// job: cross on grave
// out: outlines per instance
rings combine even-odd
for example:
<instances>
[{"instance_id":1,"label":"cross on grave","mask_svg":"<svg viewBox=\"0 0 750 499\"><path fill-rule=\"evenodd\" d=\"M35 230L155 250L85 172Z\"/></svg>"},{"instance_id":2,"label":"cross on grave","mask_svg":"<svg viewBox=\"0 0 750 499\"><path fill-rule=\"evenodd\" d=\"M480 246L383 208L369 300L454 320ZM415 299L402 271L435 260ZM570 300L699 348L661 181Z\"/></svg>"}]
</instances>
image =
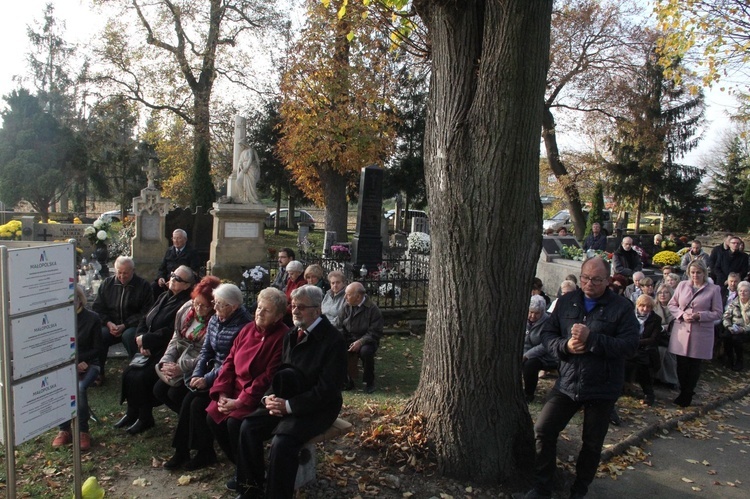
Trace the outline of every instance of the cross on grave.
<instances>
[{"instance_id":1,"label":"cross on grave","mask_svg":"<svg viewBox=\"0 0 750 499\"><path fill-rule=\"evenodd\" d=\"M151 189L156 189L154 181L157 173L158 173L158 168L155 163L154 159L149 159L148 165L143 167L142 171L146 172L148 181L148 185L147 187Z\"/></svg>"},{"instance_id":2,"label":"cross on grave","mask_svg":"<svg viewBox=\"0 0 750 499\"><path fill-rule=\"evenodd\" d=\"M44 228L41 234L37 234L38 237L42 237L44 241L46 241L48 237L53 238L54 236L55 235L51 234L48 233L46 228Z\"/></svg>"}]
</instances>

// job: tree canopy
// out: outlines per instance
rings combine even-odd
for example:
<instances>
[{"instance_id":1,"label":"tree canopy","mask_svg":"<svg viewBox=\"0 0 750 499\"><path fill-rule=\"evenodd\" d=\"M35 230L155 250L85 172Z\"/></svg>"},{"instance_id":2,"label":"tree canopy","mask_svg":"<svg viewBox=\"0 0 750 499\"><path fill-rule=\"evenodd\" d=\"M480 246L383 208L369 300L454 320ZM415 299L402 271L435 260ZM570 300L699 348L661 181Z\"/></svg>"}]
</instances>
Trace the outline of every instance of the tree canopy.
<instances>
[{"instance_id":1,"label":"tree canopy","mask_svg":"<svg viewBox=\"0 0 750 499\"><path fill-rule=\"evenodd\" d=\"M3 127L0 131L0 197L4 203L12 205L23 199L27 200L40 214L44 222L48 220L50 204L58 199L66 191L75 172L79 169L84 170L86 162L86 149L78 134L68 127L63 125L53 116L44 110L38 98L24 89L16 90L4 98L9 108L2 112Z\"/></svg>"}]
</instances>

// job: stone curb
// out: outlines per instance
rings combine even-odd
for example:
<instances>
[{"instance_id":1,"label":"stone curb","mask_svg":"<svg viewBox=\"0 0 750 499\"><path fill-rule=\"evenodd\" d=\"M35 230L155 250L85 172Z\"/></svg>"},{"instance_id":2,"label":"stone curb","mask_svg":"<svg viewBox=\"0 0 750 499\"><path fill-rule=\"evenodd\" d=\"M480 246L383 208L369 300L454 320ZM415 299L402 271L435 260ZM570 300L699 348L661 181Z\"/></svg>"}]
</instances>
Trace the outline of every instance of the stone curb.
<instances>
[{"instance_id":1,"label":"stone curb","mask_svg":"<svg viewBox=\"0 0 750 499\"><path fill-rule=\"evenodd\" d=\"M678 427L678 423L695 419L708 413L727 403L740 399L750 394L750 383L742 388L728 395L710 402L704 405L691 408L678 415L661 422L655 423L644 428L602 451L600 462L603 463L607 462L613 458L626 452L630 447L638 445L644 440L663 430L672 430Z\"/></svg>"}]
</instances>

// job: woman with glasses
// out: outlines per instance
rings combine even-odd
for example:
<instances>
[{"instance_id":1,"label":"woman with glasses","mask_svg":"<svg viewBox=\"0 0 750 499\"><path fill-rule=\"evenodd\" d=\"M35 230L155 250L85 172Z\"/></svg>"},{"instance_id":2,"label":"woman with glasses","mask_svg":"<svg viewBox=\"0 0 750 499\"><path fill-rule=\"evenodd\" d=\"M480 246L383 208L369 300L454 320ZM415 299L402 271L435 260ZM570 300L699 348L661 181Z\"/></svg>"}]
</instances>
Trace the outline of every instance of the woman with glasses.
<instances>
[{"instance_id":1,"label":"woman with glasses","mask_svg":"<svg viewBox=\"0 0 750 499\"><path fill-rule=\"evenodd\" d=\"M689 280L680 282L669 304L669 309L675 321L670 338L669 351L677 356L677 374L680 386L680 394L673 402L679 406L688 408L691 404L699 378L701 359L712 359L714 340L714 322L722 317L723 311L720 287L708 282L707 269L700 260L689 263L687 270Z\"/></svg>"},{"instance_id":2,"label":"woman with glasses","mask_svg":"<svg viewBox=\"0 0 750 499\"><path fill-rule=\"evenodd\" d=\"M252 318L243 305L243 297L239 287L226 283L218 286L213 292L215 314L209 320L203 345L196 364L187 386L191 391L185 396L180 409L178 421L173 440L173 446L176 450L174 455L163 466L168 469L176 469L182 466L188 471L197 470L215 463L217 459L214 447L214 438L206 420L207 416L206 411L210 401L209 390L217 377L221 367L229 352L238 333ZM190 453L191 448L197 452L191 457Z\"/></svg>"},{"instance_id":3,"label":"woman with glasses","mask_svg":"<svg viewBox=\"0 0 750 499\"><path fill-rule=\"evenodd\" d=\"M183 400L189 390L185 382L189 382L204 340L208 322L214 312L212 292L220 283L220 279L214 276L206 276L196 285L191 294L191 300L185 303L178 313L173 336L164 354L156 367L159 379L154 386L154 396L178 414Z\"/></svg>"},{"instance_id":4,"label":"woman with glasses","mask_svg":"<svg viewBox=\"0 0 750 499\"><path fill-rule=\"evenodd\" d=\"M118 428L127 428L128 434L135 435L155 426L152 409L162 403L154 397L153 388L158 379L155 367L165 351L175 328L175 321L177 313L190 298L190 292L195 281L194 272L188 266L180 266L171 274L168 286L169 291L162 294L151 309L141 321L136 331L136 342L139 352L123 373L122 378L121 403L127 400L127 412L114 426Z\"/></svg>"}]
</instances>

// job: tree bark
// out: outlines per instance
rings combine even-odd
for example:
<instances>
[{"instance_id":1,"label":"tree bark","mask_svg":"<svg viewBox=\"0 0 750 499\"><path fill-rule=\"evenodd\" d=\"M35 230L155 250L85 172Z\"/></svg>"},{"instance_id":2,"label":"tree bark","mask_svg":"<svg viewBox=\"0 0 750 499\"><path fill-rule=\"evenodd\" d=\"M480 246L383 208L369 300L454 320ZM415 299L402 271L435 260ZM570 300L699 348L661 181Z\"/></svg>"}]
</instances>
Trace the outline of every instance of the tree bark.
<instances>
[{"instance_id":1,"label":"tree bark","mask_svg":"<svg viewBox=\"0 0 750 499\"><path fill-rule=\"evenodd\" d=\"M347 222L348 208L346 190L347 190L347 177L327 167L319 167L318 172L326 202L325 219L325 231L335 231L337 242L345 242L348 240L347 227Z\"/></svg>"},{"instance_id":2,"label":"tree bark","mask_svg":"<svg viewBox=\"0 0 750 499\"><path fill-rule=\"evenodd\" d=\"M550 168L558 181L562 186L568 202L569 212L574 224L576 238L582 240L584 236L586 227L586 220L583 213L580 195L574 180L570 178L567 169L560 158L558 145L556 139L555 121L551 110L545 106L542 123L542 135L544 142Z\"/></svg>"},{"instance_id":3,"label":"tree bark","mask_svg":"<svg viewBox=\"0 0 750 499\"><path fill-rule=\"evenodd\" d=\"M425 142L425 166L432 232L432 247L427 327L420 383L406 410L424 414L436 448L441 474L487 483L506 481L530 471L533 455L533 436L530 416L522 395L520 374L522 343L531 285L541 246L541 206L538 189L539 140L548 54L552 0L501 0L471 1L422 0L414 3L428 28L432 45L432 76Z\"/></svg>"}]
</instances>

